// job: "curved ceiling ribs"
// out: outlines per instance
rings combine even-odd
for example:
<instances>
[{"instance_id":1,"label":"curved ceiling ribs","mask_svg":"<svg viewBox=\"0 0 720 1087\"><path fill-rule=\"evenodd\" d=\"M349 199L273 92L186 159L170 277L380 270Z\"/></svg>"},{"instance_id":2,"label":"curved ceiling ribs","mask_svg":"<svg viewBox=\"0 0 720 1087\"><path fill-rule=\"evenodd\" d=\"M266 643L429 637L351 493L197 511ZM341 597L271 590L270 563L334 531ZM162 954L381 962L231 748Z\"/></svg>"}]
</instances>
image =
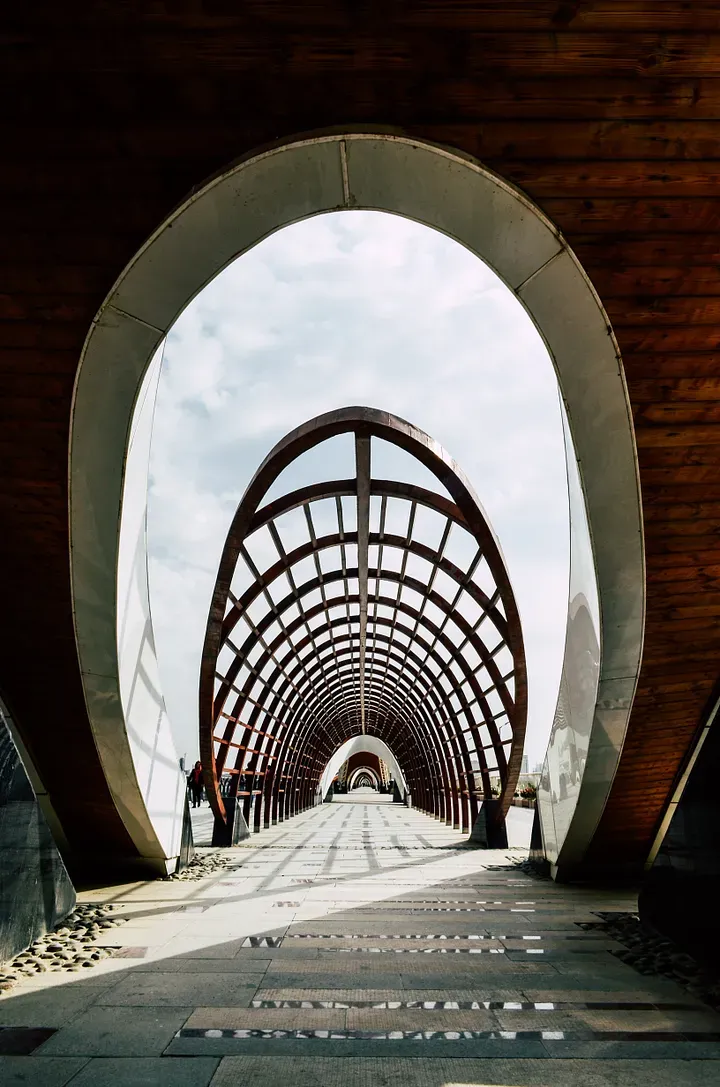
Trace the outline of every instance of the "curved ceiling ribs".
<instances>
[{"instance_id":1,"label":"curved ceiling ribs","mask_svg":"<svg viewBox=\"0 0 720 1087\"><path fill-rule=\"evenodd\" d=\"M396 417L368 408L347 408L316 418L282 440L261 465L238 508L223 551L208 622L200 681L200 739L203 764L211 769L210 799L217 818L226 818L218 782L229 774L231 795L242 795L247 815L255 797L255 827L287 818L313 803L323 770L334 753L347 739L364 734L378 736L396 753L416 805L465 831L472 826L481 796L490 795L491 775L499 776L504 803L509 804L519 771L526 722L527 692L524 651L518 612L501 552L471 486L449 456L427 435ZM315 484L260 505L270 487L287 466L316 445L345 432L354 435L355 477ZM451 497L415 485L371 477L371 446L374 438L399 446L432 472Z\"/></svg>"}]
</instances>

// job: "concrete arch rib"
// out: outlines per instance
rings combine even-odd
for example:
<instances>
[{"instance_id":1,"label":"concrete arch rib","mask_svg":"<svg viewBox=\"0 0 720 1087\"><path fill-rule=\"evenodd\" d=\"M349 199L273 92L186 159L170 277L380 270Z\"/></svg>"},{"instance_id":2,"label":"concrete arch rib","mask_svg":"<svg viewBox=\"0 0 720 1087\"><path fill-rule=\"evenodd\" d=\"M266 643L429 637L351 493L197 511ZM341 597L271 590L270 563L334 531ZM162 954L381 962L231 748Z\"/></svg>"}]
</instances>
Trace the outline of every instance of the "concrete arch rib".
<instances>
[{"instance_id":1,"label":"concrete arch rib","mask_svg":"<svg viewBox=\"0 0 720 1087\"><path fill-rule=\"evenodd\" d=\"M621 362L606 314L576 258L546 216L522 193L466 155L401 135L340 131L292 139L244 159L197 191L159 228L120 277L94 321L85 344L75 387L70 452L71 574L76 637L87 708L97 750L119 818L141 856L162 869L178 851L179 830L172 772L177 756L170 731L162 721L160 690L153 692L157 713L128 704L127 693L141 669L151 676L156 668L147 590L131 599L136 624L146 630L141 661L118 653L119 600L126 601L133 564L118 562L122 550L132 545L119 533L125 465L133 411L147 366L175 319L199 290L236 257L284 225L325 212L353 208L381 210L411 218L456 239L494 269L530 313L554 360L576 453L582 468L579 519L587 513L602 619L596 691L583 726L591 738L572 807L558 826L552 818L552 788L548 790L544 821L551 858L562 868L566 838L573 840L568 865L579 864L601 816L620 757L640 664L644 618L644 560L634 439Z\"/></svg>"}]
</instances>

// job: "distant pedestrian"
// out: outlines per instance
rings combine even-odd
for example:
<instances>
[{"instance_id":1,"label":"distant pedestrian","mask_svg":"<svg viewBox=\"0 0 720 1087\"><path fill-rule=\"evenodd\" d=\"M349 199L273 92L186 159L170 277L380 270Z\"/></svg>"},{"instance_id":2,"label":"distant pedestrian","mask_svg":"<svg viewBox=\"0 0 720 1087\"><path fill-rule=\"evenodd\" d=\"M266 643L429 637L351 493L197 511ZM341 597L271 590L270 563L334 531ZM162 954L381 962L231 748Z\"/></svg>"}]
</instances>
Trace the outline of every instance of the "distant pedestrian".
<instances>
[{"instance_id":1,"label":"distant pedestrian","mask_svg":"<svg viewBox=\"0 0 720 1087\"><path fill-rule=\"evenodd\" d=\"M192 808L201 806L203 790L203 774L201 762L197 761L188 778L188 783L192 801Z\"/></svg>"}]
</instances>

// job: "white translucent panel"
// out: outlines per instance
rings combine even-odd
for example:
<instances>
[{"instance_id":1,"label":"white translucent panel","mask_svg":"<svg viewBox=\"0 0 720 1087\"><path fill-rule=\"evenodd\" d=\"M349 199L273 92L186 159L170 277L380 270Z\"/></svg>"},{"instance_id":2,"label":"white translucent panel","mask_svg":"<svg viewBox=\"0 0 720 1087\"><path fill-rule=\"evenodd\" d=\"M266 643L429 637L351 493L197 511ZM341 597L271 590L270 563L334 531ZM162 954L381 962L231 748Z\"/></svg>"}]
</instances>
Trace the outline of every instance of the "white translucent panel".
<instances>
[{"instance_id":1,"label":"white translucent panel","mask_svg":"<svg viewBox=\"0 0 720 1087\"><path fill-rule=\"evenodd\" d=\"M512 725L507 720L499 724L500 737L502 741L512 741L513 733Z\"/></svg>"},{"instance_id":2,"label":"white translucent panel","mask_svg":"<svg viewBox=\"0 0 720 1087\"><path fill-rule=\"evenodd\" d=\"M453 523L444 554L451 562L464 572L468 571L478 552L478 545L471 533L456 523Z\"/></svg>"},{"instance_id":3,"label":"white translucent panel","mask_svg":"<svg viewBox=\"0 0 720 1087\"><path fill-rule=\"evenodd\" d=\"M479 734L481 745L485 750L492 742L490 732L485 724L479 724Z\"/></svg>"},{"instance_id":4,"label":"white translucent panel","mask_svg":"<svg viewBox=\"0 0 720 1087\"><path fill-rule=\"evenodd\" d=\"M377 569L379 561L379 547L375 544L371 544L368 549L368 565L370 570Z\"/></svg>"},{"instance_id":5,"label":"white translucent panel","mask_svg":"<svg viewBox=\"0 0 720 1087\"><path fill-rule=\"evenodd\" d=\"M278 636L281 632L281 627L278 621L275 619L265 631L263 637L267 644L271 644Z\"/></svg>"},{"instance_id":6,"label":"white translucent panel","mask_svg":"<svg viewBox=\"0 0 720 1087\"><path fill-rule=\"evenodd\" d=\"M343 497L341 501L343 521L343 529L346 534L357 532L357 500L353 497Z\"/></svg>"},{"instance_id":7,"label":"white translucent panel","mask_svg":"<svg viewBox=\"0 0 720 1087\"><path fill-rule=\"evenodd\" d=\"M405 646L409 644L410 640L409 636L402 631L395 628L393 632L393 641Z\"/></svg>"},{"instance_id":8,"label":"white translucent panel","mask_svg":"<svg viewBox=\"0 0 720 1087\"><path fill-rule=\"evenodd\" d=\"M426 601L424 608L424 615L428 620L431 623L437 627L441 627L446 617L445 613L431 601Z\"/></svg>"},{"instance_id":9,"label":"white translucent panel","mask_svg":"<svg viewBox=\"0 0 720 1087\"><path fill-rule=\"evenodd\" d=\"M282 471L263 498L263 505L283 495L318 482L352 478L355 474L354 441L353 435L348 433L331 437L298 457Z\"/></svg>"},{"instance_id":10,"label":"white translucent panel","mask_svg":"<svg viewBox=\"0 0 720 1087\"><path fill-rule=\"evenodd\" d=\"M443 534L448 520L442 515L425 507L417 506L413 528L412 539L422 543L431 548L435 551L439 549Z\"/></svg>"},{"instance_id":11,"label":"white translucent panel","mask_svg":"<svg viewBox=\"0 0 720 1087\"><path fill-rule=\"evenodd\" d=\"M324 611L313 616L308 621L311 631L326 625L326 617Z\"/></svg>"},{"instance_id":12,"label":"white translucent panel","mask_svg":"<svg viewBox=\"0 0 720 1087\"><path fill-rule=\"evenodd\" d=\"M498 611L499 611L503 618L507 618L505 608L502 599L498 598L495 605Z\"/></svg>"}]
</instances>

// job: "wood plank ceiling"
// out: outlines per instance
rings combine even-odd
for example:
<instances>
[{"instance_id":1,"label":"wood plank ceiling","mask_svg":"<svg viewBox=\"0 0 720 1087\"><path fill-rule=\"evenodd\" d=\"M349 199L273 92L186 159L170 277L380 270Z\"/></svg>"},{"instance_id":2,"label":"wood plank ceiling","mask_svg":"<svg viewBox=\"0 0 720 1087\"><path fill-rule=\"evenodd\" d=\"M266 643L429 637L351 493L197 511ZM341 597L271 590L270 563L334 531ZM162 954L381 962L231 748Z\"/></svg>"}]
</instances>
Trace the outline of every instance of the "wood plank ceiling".
<instances>
[{"instance_id":1,"label":"wood plank ceiling","mask_svg":"<svg viewBox=\"0 0 720 1087\"><path fill-rule=\"evenodd\" d=\"M333 125L388 125L468 151L529 193L565 233L602 297L621 345L637 428L648 552L648 624L642 677L625 753L591 856L594 862L639 863L645 856L674 779L711 696L720 670L720 123L720 9L715 0L607 0L600 2L445 0L187 0L181 3L38 5L5 13L0 45L3 165L0 174L0 601L0 688L24 734L76 851L127 848L89 737L72 632L68 566L66 469L70 401L75 370L88 325L119 272L149 234L190 189L246 151L276 138ZM80 782L68 785L68 763Z\"/></svg>"}]
</instances>

